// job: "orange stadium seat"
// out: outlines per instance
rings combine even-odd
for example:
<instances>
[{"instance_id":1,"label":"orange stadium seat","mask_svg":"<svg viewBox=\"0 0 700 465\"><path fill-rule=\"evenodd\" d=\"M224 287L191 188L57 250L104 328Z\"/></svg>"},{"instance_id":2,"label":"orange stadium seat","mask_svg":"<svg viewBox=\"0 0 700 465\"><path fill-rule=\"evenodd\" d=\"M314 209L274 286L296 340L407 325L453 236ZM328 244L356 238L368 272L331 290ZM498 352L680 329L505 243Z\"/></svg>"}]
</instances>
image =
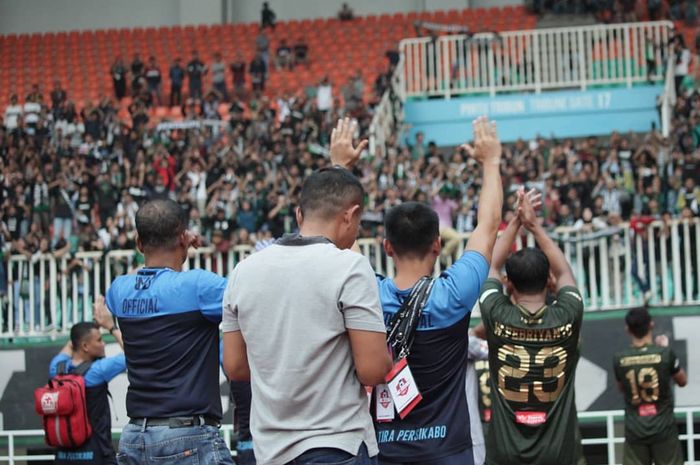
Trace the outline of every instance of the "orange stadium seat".
<instances>
[{"instance_id":1,"label":"orange stadium seat","mask_svg":"<svg viewBox=\"0 0 700 465\"><path fill-rule=\"evenodd\" d=\"M112 94L112 84L109 69L117 56L121 55L127 65L137 51L145 62L150 55L155 55L165 77L173 59L179 55L186 64L193 49L197 49L205 62L211 61L214 52L221 51L225 62L231 62L239 50L247 63L254 57L254 37L259 31L257 23L241 24L171 26L125 29L110 29L47 33L0 35L0 88L8 90L0 96L0 103L8 102L9 94L16 92L23 98L33 83L40 83L43 92L48 95L55 79L59 79L70 92L69 98L77 102L97 99L100 94ZM310 85L315 85L328 73L336 86L344 85L349 76L361 69L366 82L365 98L371 98L375 72L386 64L384 54L388 42L396 43L404 37L414 35L413 21L419 19L449 24L465 24L475 31L491 29L503 30L533 28L537 17L527 14L523 6L512 7L384 14L360 17L351 22L341 22L335 18L280 21L274 31L268 31L272 54L283 38L292 46L301 36L309 44L310 66L298 68L292 73L271 68L266 93L273 97L277 91L294 91ZM156 118L182 118L180 110L159 108L154 111ZM679 28L687 39L691 38L692 31L679 24ZM126 109L131 100L123 99L121 108ZM228 107L219 110L227 115ZM232 76L226 70L229 83ZM120 110L120 116L129 114ZM688 40L690 47L695 40Z\"/></svg>"}]
</instances>

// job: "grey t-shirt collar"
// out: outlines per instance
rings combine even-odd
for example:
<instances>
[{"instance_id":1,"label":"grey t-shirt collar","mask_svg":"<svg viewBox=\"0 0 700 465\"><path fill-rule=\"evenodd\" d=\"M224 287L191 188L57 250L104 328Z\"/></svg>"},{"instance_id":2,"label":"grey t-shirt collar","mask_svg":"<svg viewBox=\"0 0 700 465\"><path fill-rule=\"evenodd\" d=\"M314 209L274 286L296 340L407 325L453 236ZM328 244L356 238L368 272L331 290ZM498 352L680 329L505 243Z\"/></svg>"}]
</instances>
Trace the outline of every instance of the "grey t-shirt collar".
<instances>
[{"instance_id":1,"label":"grey t-shirt collar","mask_svg":"<svg viewBox=\"0 0 700 465\"><path fill-rule=\"evenodd\" d=\"M285 246L302 246L320 244L334 244L331 240L323 236L302 236L297 233L292 234L287 234L277 240L274 244Z\"/></svg>"}]
</instances>

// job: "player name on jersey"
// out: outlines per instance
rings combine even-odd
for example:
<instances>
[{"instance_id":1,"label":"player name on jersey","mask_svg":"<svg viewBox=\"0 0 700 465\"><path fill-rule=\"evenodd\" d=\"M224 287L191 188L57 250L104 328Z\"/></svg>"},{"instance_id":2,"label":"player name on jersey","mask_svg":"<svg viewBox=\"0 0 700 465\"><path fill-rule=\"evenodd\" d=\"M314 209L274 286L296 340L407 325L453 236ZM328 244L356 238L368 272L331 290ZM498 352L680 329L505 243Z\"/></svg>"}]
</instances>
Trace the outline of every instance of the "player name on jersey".
<instances>
[{"instance_id":1,"label":"player name on jersey","mask_svg":"<svg viewBox=\"0 0 700 465\"><path fill-rule=\"evenodd\" d=\"M561 326L549 328L518 328L506 325L502 323L497 323L494 328L494 332L496 336L508 339L513 341L532 342L552 342L566 339L571 336L574 327L569 323Z\"/></svg>"}]
</instances>

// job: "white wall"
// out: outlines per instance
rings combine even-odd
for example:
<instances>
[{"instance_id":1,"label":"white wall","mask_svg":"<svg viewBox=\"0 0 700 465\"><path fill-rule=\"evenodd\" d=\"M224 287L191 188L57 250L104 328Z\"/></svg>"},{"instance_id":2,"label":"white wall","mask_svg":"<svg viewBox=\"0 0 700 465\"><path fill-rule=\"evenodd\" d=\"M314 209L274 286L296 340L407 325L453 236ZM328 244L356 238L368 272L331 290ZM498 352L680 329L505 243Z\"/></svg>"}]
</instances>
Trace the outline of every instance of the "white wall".
<instances>
[{"instance_id":1,"label":"white wall","mask_svg":"<svg viewBox=\"0 0 700 465\"><path fill-rule=\"evenodd\" d=\"M74 30L175 25L221 23L222 11L226 10L229 22L259 22L263 0L0 0L0 34L17 33L49 32ZM456 9L468 7L501 6L508 4L522 4L524 0L345 0L360 15L416 11ZM278 20L298 19L335 16L344 0L269 0L270 5L277 15Z\"/></svg>"},{"instance_id":2,"label":"white wall","mask_svg":"<svg viewBox=\"0 0 700 465\"><path fill-rule=\"evenodd\" d=\"M158 26L188 24L218 23L222 20L221 12L222 0L0 0L0 34L66 31L71 30Z\"/></svg>"}]
</instances>

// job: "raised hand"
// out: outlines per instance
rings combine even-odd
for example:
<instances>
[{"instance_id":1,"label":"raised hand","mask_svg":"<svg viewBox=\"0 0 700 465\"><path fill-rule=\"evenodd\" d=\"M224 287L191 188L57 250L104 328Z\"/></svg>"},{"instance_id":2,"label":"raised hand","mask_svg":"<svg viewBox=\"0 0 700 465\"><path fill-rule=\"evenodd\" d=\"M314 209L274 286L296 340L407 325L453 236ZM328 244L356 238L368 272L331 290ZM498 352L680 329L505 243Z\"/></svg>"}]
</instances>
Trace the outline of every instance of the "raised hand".
<instances>
[{"instance_id":1,"label":"raised hand","mask_svg":"<svg viewBox=\"0 0 700 465\"><path fill-rule=\"evenodd\" d=\"M101 327L108 330L115 326L113 317L106 305L104 297L102 295L98 295L95 300L93 307L93 320Z\"/></svg>"},{"instance_id":2,"label":"raised hand","mask_svg":"<svg viewBox=\"0 0 700 465\"><path fill-rule=\"evenodd\" d=\"M482 116L473 121L474 147L466 143L461 146L467 153L471 157L475 159L479 164L483 166L487 164L500 165L500 160L502 152L501 144L496 131L496 126L494 122L489 121L486 116Z\"/></svg>"},{"instance_id":3,"label":"raised hand","mask_svg":"<svg viewBox=\"0 0 700 465\"><path fill-rule=\"evenodd\" d=\"M517 214L523 226L524 227L529 230L535 227L538 223L536 208L537 207L541 206L541 195L532 190L526 194L524 188L521 187L518 194L519 203L517 209Z\"/></svg>"},{"instance_id":4,"label":"raised hand","mask_svg":"<svg viewBox=\"0 0 700 465\"><path fill-rule=\"evenodd\" d=\"M202 246L204 244L200 235L195 233L188 230L188 231L185 232L187 244L187 248L192 247L196 249Z\"/></svg>"},{"instance_id":5,"label":"raised hand","mask_svg":"<svg viewBox=\"0 0 700 465\"><path fill-rule=\"evenodd\" d=\"M346 117L338 120L337 126L333 129L331 134L330 157L332 163L343 167L350 170L358 161L363 150L367 147L368 143L366 139L359 142L357 147L353 147L353 136L357 127L357 122Z\"/></svg>"}]
</instances>

